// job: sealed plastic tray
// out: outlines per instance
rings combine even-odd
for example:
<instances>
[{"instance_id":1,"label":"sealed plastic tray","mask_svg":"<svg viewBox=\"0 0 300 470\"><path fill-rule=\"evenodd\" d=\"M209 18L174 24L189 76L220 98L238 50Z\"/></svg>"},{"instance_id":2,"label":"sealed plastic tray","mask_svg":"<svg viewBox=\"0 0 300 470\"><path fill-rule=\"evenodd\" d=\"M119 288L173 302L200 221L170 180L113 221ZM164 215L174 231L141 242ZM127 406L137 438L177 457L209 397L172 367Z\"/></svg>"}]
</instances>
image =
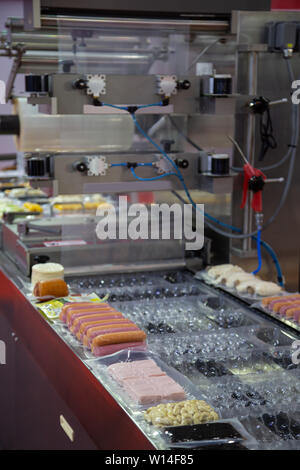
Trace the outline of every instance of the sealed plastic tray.
<instances>
[{"instance_id":1,"label":"sealed plastic tray","mask_svg":"<svg viewBox=\"0 0 300 470\"><path fill-rule=\"evenodd\" d=\"M202 359L206 361L211 359L215 359L221 361L227 358L237 358L249 353L254 347L252 340L252 335L257 327L253 327L237 328L229 330L215 330L195 333L166 336L162 342L160 336L149 336L148 341L149 349L156 353L170 364L172 361L175 366L178 361L194 361L198 359Z\"/></svg>"},{"instance_id":2,"label":"sealed plastic tray","mask_svg":"<svg viewBox=\"0 0 300 470\"><path fill-rule=\"evenodd\" d=\"M110 275L99 275L84 277L75 277L66 279L72 290L79 292L84 292L95 291L100 297L108 293L110 297L110 302L118 302L138 300L165 299L169 299L175 297L181 297L198 295L203 293L200 284L194 280L193 275L186 271L180 271L176 272L136 273L130 273Z\"/></svg>"},{"instance_id":3,"label":"sealed plastic tray","mask_svg":"<svg viewBox=\"0 0 300 470\"><path fill-rule=\"evenodd\" d=\"M79 357L83 360L95 359L96 357L91 351L91 350L82 344L77 338L77 337L72 334L65 323L58 319L53 322L53 327L60 336L72 349ZM148 349L146 341L145 343L131 348L133 350L135 349L144 351ZM124 343L123 349L119 349L122 351L127 349L126 343Z\"/></svg>"},{"instance_id":4,"label":"sealed plastic tray","mask_svg":"<svg viewBox=\"0 0 300 470\"><path fill-rule=\"evenodd\" d=\"M195 274L195 278L203 281L207 284L220 289L233 295L236 297L249 303L258 302L260 302L265 296L261 296L256 294L242 293L238 291L234 288L230 288L223 284L218 282L210 276L208 275L207 271L203 270L204 271L199 271ZM277 292L276 296L285 294L287 293L283 291L278 293Z\"/></svg>"},{"instance_id":5,"label":"sealed plastic tray","mask_svg":"<svg viewBox=\"0 0 300 470\"><path fill-rule=\"evenodd\" d=\"M147 302L142 301L120 302L114 303L114 306L121 311L125 316L133 321L148 334L166 334L183 333L187 331L211 330L219 327L215 322L209 319L204 315L200 311L197 300L198 296L189 298L177 298L165 300L150 300ZM203 301L206 297L200 296Z\"/></svg>"},{"instance_id":6,"label":"sealed plastic tray","mask_svg":"<svg viewBox=\"0 0 300 470\"><path fill-rule=\"evenodd\" d=\"M110 289L132 287L134 288L139 287L155 287L162 286L169 287L172 285L190 283L194 280L192 274L187 271L157 271L159 272L147 273L132 273L96 275L90 276L69 278L68 281L72 287L79 291L83 290L84 291L97 288L100 289Z\"/></svg>"},{"instance_id":7,"label":"sealed plastic tray","mask_svg":"<svg viewBox=\"0 0 300 470\"><path fill-rule=\"evenodd\" d=\"M291 347L296 338L291 334L276 327L261 326L260 328L255 331L254 335L256 339L263 344L269 345L273 347Z\"/></svg>"},{"instance_id":8,"label":"sealed plastic tray","mask_svg":"<svg viewBox=\"0 0 300 470\"><path fill-rule=\"evenodd\" d=\"M55 320L52 326L62 338L84 362L103 385L157 448L226 450L243 448L276 449L299 448L298 428L300 404L299 399L300 368L291 361L291 346L294 340L293 334L275 326L262 316L257 315L234 299L198 281L193 282L190 274L184 275L181 271L172 273L155 275L154 285L146 285L142 278L139 285L127 285L109 288L111 295L110 302L148 334L147 351L125 349L109 356L96 358L73 336L62 322ZM160 429L144 420L144 412L151 404L139 405L127 395L120 384L110 376L106 368L114 362L140 360L153 357L158 366L185 389L188 399L193 398L204 400L212 406L220 416L222 420L246 420L243 424L247 432L257 440L257 447L248 447L242 442L212 444L198 441L180 442L169 442ZM107 286L97 287L92 290L102 294L107 292ZM272 428L272 417L275 422L276 433ZM111 279L119 279L120 275L112 275ZM132 277L140 278L136 272Z\"/></svg>"},{"instance_id":9,"label":"sealed plastic tray","mask_svg":"<svg viewBox=\"0 0 300 470\"><path fill-rule=\"evenodd\" d=\"M207 297L201 296L196 298L198 303L199 311L209 319L222 328L234 328L259 324L263 321L251 315L249 311L246 312L243 308L236 305L230 300L222 296L207 295Z\"/></svg>"},{"instance_id":10,"label":"sealed plastic tray","mask_svg":"<svg viewBox=\"0 0 300 470\"><path fill-rule=\"evenodd\" d=\"M170 447L174 449L182 446L183 448L208 449L215 449L224 450L224 447L234 450L240 447L236 445L241 444L244 448L253 448L257 446L257 442L242 425L238 419L227 419L195 425L185 426L175 426L163 428L167 440L170 444Z\"/></svg>"},{"instance_id":11,"label":"sealed plastic tray","mask_svg":"<svg viewBox=\"0 0 300 470\"><path fill-rule=\"evenodd\" d=\"M107 366L118 363L131 362L152 359L160 369L184 389L185 397L178 400L178 401L194 399L201 399L200 395L196 396L194 386L188 379L171 367L166 364L156 355L149 352L137 351L128 349L102 358L92 359L85 362L94 374L105 386L122 404L133 412L142 412L152 406L155 406L161 403L173 402L177 400L160 400L144 404L140 404L131 398L131 397L124 388L110 373Z\"/></svg>"},{"instance_id":12,"label":"sealed plastic tray","mask_svg":"<svg viewBox=\"0 0 300 470\"><path fill-rule=\"evenodd\" d=\"M275 319L299 332L300 332L300 320L298 321L295 320L291 318L288 318L267 308L262 305L261 301L257 302L252 303L252 305L250 306L262 312Z\"/></svg>"}]
</instances>

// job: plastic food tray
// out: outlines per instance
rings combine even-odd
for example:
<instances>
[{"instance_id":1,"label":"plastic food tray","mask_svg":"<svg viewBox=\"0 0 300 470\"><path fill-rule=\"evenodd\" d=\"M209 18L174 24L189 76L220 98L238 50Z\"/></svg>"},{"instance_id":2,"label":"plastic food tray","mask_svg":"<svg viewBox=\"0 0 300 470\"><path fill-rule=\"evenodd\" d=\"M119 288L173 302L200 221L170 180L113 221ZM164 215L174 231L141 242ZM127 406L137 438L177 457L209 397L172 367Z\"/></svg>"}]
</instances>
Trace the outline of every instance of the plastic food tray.
<instances>
[{"instance_id":1,"label":"plastic food tray","mask_svg":"<svg viewBox=\"0 0 300 470\"><path fill-rule=\"evenodd\" d=\"M218 448L221 450L226 446L229 448L235 448L236 444L240 444L246 449L252 449L257 448L257 441L246 430L239 420L235 418L231 419L225 419L193 426L174 426L164 428L166 439L172 449L180 448L188 450L189 449L203 449ZM189 434L194 437L193 435L197 436L197 431L201 429L200 435L198 439L192 438L188 439ZM212 432L208 432L210 428ZM223 433L221 430L223 427Z\"/></svg>"},{"instance_id":2,"label":"plastic food tray","mask_svg":"<svg viewBox=\"0 0 300 470\"><path fill-rule=\"evenodd\" d=\"M177 383L182 386L185 392L186 396L183 400L201 399L199 393L197 394L194 386L189 380L173 368L169 366L156 355L148 351L142 351L127 349L105 357L92 359L86 362L96 377L100 379L102 383L104 383L107 389L115 396L117 396L119 401L133 412L142 412L152 406L155 406L161 403L176 402L173 400L162 401L150 403L146 405L142 405L137 403L127 394L125 390L111 375L108 370L109 365L122 362L129 362L150 359L154 360L158 367Z\"/></svg>"},{"instance_id":3,"label":"plastic food tray","mask_svg":"<svg viewBox=\"0 0 300 470\"><path fill-rule=\"evenodd\" d=\"M261 302L255 302L250 306L259 310L273 318L290 327L299 332L300 332L300 323L290 319L288 319L284 317L278 313L276 313L263 306ZM291 293L288 294L291 295Z\"/></svg>"},{"instance_id":4,"label":"plastic food tray","mask_svg":"<svg viewBox=\"0 0 300 470\"><path fill-rule=\"evenodd\" d=\"M196 279L204 281L207 284L220 289L233 295L238 298L247 302L248 303L258 302L262 300L262 299L267 296L261 296L253 294L249 294L245 293L245 294L240 293L234 288L229 288L226 286L222 284L218 283L212 278L208 275L207 271L203 270L196 273L195 276ZM284 291L283 291L275 295L285 295L288 294Z\"/></svg>"}]
</instances>

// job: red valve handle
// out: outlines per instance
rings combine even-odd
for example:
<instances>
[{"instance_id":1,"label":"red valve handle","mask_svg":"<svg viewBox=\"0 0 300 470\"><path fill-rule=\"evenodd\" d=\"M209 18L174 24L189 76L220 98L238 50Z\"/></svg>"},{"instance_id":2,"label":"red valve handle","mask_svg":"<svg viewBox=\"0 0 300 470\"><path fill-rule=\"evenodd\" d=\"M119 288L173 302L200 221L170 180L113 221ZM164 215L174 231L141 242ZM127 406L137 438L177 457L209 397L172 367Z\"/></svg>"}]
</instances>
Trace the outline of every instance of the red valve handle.
<instances>
[{"instance_id":1,"label":"red valve handle","mask_svg":"<svg viewBox=\"0 0 300 470\"><path fill-rule=\"evenodd\" d=\"M244 171L243 194L241 206L241 208L244 208L246 202L248 190L249 188L249 180L253 177L262 177L265 181L266 177L262 171L253 167L252 167L249 163L244 165L243 169ZM254 211L257 212L261 212L262 210L262 191L261 189L257 191L254 191L253 194L252 201L251 205Z\"/></svg>"}]
</instances>

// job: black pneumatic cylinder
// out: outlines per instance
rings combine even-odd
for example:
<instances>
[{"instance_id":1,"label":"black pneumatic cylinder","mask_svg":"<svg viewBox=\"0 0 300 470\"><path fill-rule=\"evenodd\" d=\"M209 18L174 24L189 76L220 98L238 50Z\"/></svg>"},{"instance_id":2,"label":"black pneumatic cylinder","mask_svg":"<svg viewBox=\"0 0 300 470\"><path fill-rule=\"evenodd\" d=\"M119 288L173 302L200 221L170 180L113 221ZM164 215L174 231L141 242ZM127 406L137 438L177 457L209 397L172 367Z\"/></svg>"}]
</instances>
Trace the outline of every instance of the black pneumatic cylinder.
<instances>
[{"instance_id":1,"label":"black pneumatic cylinder","mask_svg":"<svg viewBox=\"0 0 300 470\"><path fill-rule=\"evenodd\" d=\"M27 175L30 177L41 177L45 176L46 168L46 162L44 158L32 158L28 160L27 161Z\"/></svg>"},{"instance_id":2,"label":"black pneumatic cylinder","mask_svg":"<svg viewBox=\"0 0 300 470\"><path fill-rule=\"evenodd\" d=\"M19 135L20 133L20 121L18 115L0 115L0 135Z\"/></svg>"}]
</instances>

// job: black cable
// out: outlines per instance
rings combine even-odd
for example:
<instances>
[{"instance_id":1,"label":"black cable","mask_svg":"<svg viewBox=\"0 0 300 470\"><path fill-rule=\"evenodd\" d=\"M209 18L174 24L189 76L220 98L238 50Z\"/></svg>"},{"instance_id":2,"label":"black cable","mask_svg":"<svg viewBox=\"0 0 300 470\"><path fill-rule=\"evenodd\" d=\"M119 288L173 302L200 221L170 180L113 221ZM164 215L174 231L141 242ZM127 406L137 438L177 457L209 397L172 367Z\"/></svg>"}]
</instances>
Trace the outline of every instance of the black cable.
<instances>
[{"instance_id":1,"label":"black cable","mask_svg":"<svg viewBox=\"0 0 300 470\"><path fill-rule=\"evenodd\" d=\"M276 253L268 243L262 240L260 242L262 246L268 253L271 257L274 263L277 273L277 277L279 285L283 286L284 284L284 280L279 262ZM171 192L184 204L188 204L188 200L187 202L177 191L173 190ZM255 241L257 242L257 238L254 234L251 238ZM205 223L207 223L206 220Z\"/></svg>"},{"instance_id":2,"label":"black cable","mask_svg":"<svg viewBox=\"0 0 300 470\"><path fill-rule=\"evenodd\" d=\"M284 156L277 162L271 165L266 166L258 168L262 171L267 171L275 169L282 165L290 158L291 154L291 150L294 146L294 142L291 142L288 146L288 150ZM287 67L290 81L292 84L295 79L291 64L291 60L290 57L284 57L286 62ZM230 168L235 172L239 173L243 173L243 167L234 167L234 166ZM293 126L293 118L292 121L292 133L291 140L293 140L293 136L295 132L295 128ZM292 105L292 115L296 114L297 106L296 107Z\"/></svg>"},{"instance_id":3,"label":"black cable","mask_svg":"<svg viewBox=\"0 0 300 470\"><path fill-rule=\"evenodd\" d=\"M263 160L269 149L273 149L277 148L277 143L273 134L273 128L271 116L268 104L265 111L260 114L260 129L261 147L259 157L259 161Z\"/></svg>"},{"instance_id":4,"label":"black cable","mask_svg":"<svg viewBox=\"0 0 300 470\"><path fill-rule=\"evenodd\" d=\"M173 126L182 137L191 145L196 149L199 151L203 151L203 149L194 142L185 134L184 134L174 121L172 117L168 114L169 121L170 121Z\"/></svg>"}]
</instances>

